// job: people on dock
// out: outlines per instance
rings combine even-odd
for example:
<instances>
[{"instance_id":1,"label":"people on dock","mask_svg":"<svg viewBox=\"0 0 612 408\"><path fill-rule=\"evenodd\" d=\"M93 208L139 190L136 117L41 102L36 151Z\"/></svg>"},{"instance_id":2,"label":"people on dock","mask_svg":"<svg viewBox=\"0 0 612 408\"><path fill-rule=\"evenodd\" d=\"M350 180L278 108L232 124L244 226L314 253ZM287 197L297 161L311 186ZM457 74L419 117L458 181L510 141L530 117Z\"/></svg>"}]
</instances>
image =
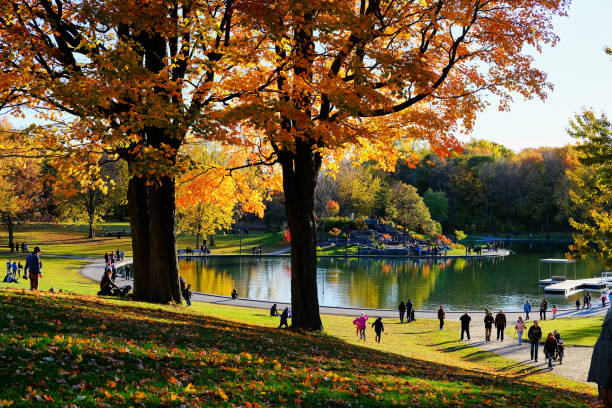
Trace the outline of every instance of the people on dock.
<instances>
[{"instance_id":1,"label":"people on dock","mask_svg":"<svg viewBox=\"0 0 612 408\"><path fill-rule=\"evenodd\" d=\"M612 309L610 309L605 316L600 335L594 346L589 370L587 378L587 382L593 382L598 385L599 393L599 398L604 404L605 408L612 408L612 370L610 370L610 362L612 359Z\"/></svg>"},{"instance_id":2,"label":"people on dock","mask_svg":"<svg viewBox=\"0 0 612 408\"><path fill-rule=\"evenodd\" d=\"M496 314L495 321L495 326L497 330L497 341L500 341L500 337L502 342L504 341L504 331L506 327L507 321L506 322L506 317L502 310L501 309L497 315Z\"/></svg>"},{"instance_id":3,"label":"people on dock","mask_svg":"<svg viewBox=\"0 0 612 408\"><path fill-rule=\"evenodd\" d=\"M27 256L25 267L24 274L28 274L28 278L30 281L30 290L38 290L38 282L42 277L41 265L40 258L40 249L37 245L32 252Z\"/></svg>"},{"instance_id":4,"label":"people on dock","mask_svg":"<svg viewBox=\"0 0 612 408\"><path fill-rule=\"evenodd\" d=\"M557 342L557 357L559 361L559 364L562 364L562 362L564 355L564 344L559 332L555 329L553 332L553 336L554 336Z\"/></svg>"},{"instance_id":5,"label":"people on dock","mask_svg":"<svg viewBox=\"0 0 612 408\"><path fill-rule=\"evenodd\" d=\"M492 313L487 310L485 312L484 324L485 328L485 341L490 341L492 328L494 321L494 317L493 319Z\"/></svg>"},{"instance_id":6,"label":"people on dock","mask_svg":"<svg viewBox=\"0 0 612 408\"><path fill-rule=\"evenodd\" d=\"M407 302L406 305L406 309L407 317L408 322L411 322L415 320L415 313L413 305L413 303L410 298Z\"/></svg>"},{"instance_id":7,"label":"people on dock","mask_svg":"<svg viewBox=\"0 0 612 408\"><path fill-rule=\"evenodd\" d=\"M467 310L460 318L461 324L461 340L465 339L464 338L464 332L467 336L467 339L470 340L469 323L470 325L471 318L468 314Z\"/></svg>"},{"instance_id":8,"label":"people on dock","mask_svg":"<svg viewBox=\"0 0 612 408\"><path fill-rule=\"evenodd\" d=\"M442 305L440 305L439 309L437 314L439 322L439 330L443 330L444 325L445 313L444 309Z\"/></svg>"},{"instance_id":9,"label":"people on dock","mask_svg":"<svg viewBox=\"0 0 612 408\"><path fill-rule=\"evenodd\" d=\"M540 305L540 320L546 320L546 313L548 308L548 304L546 298L543 298L543 299Z\"/></svg>"},{"instance_id":10,"label":"people on dock","mask_svg":"<svg viewBox=\"0 0 612 408\"><path fill-rule=\"evenodd\" d=\"M553 320L555 320L558 309L556 305L557 304L553 304L552 312L553 318Z\"/></svg>"},{"instance_id":11,"label":"people on dock","mask_svg":"<svg viewBox=\"0 0 612 408\"><path fill-rule=\"evenodd\" d=\"M538 326L538 321L534 320L532 325L529 329L528 334L528 338L530 342L530 350L531 360L538 361L538 354L539 342L542 336L542 332L541 327Z\"/></svg>"},{"instance_id":12,"label":"people on dock","mask_svg":"<svg viewBox=\"0 0 612 408\"><path fill-rule=\"evenodd\" d=\"M400 323L403 323L405 312L406 314L406 306L403 300L400 303L398 308L399 312ZM408 318L407 320L409 320Z\"/></svg>"},{"instance_id":13,"label":"people on dock","mask_svg":"<svg viewBox=\"0 0 612 408\"><path fill-rule=\"evenodd\" d=\"M362 312L360 316L356 318L352 323L356 325L358 334L360 339L366 340L366 332L365 334L366 327L366 323L368 319L368 316L364 313Z\"/></svg>"},{"instance_id":14,"label":"people on dock","mask_svg":"<svg viewBox=\"0 0 612 408\"><path fill-rule=\"evenodd\" d=\"M371 326L374 327L375 333L376 334L375 339L376 342L380 343L381 338L381 334L384 330L384 326L382 322L382 317L378 317Z\"/></svg>"},{"instance_id":15,"label":"people on dock","mask_svg":"<svg viewBox=\"0 0 612 408\"><path fill-rule=\"evenodd\" d=\"M552 362L555 357L557 353L557 342L552 333L548 333L547 338L544 345L544 350L545 358L547 362L550 369L552 369Z\"/></svg>"},{"instance_id":16,"label":"people on dock","mask_svg":"<svg viewBox=\"0 0 612 408\"><path fill-rule=\"evenodd\" d=\"M525 320L528 321L529 319L529 314L531 311L531 305L528 300L526 300L524 305L523 308L526 315L526 316Z\"/></svg>"},{"instance_id":17,"label":"people on dock","mask_svg":"<svg viewBox=\"0 0 612 408\"><path fill-rule=\"evenodd\" d=\"M278 328L282 328L284 325L287 329L288 327L288 321L289 313L289 309L290 308L286 307L285 308L280 316L280 324Z\"/></svg>"},{"instance_id":18,"label":"people on dock","mask_svg":"<svg viewBox=\"0 0 612 408\"><path fill-rule=\"evenodd\" d=\"M236 288L232 289L231 296L233 300L236 300L238 297L238 293L236 289L234 289Z\"/></svg>"},{"instance_id":19,"label":"people on dock","mask_svg":"<svg viewBox=\"0 0 612 408\"><path fill-rule=\"evenodd\" d=\"M519 316L517 321L515 325L515 328L518 340L518 344L521 345L522 341L523 333L526 327L526 325L521 316Z\"/></svg>"}]
</instances>

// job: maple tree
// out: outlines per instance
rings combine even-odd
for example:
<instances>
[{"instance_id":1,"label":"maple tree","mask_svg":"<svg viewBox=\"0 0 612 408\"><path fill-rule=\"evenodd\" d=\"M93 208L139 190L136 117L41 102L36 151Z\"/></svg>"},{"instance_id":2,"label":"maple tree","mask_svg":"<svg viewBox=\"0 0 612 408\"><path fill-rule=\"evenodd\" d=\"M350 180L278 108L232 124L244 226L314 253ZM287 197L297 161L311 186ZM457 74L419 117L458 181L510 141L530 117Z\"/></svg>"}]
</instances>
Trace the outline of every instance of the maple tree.
<instances>
[{"instance_id":1,"label":"maple tree","mask_svg":"<svg viewBox=\"0 0 612 408\"><path fill-rule=\"evenodd\" d=\"M176 248L175 197L176 176L192 169L192 162L180 150L188 135L207 140L225 139L227 131L214 122L215 111L243 91L225 86L226 81L252 89L249 76L256 75L248 66L258 45L240 22L241 14L234 13L235 1L184 1L164 0L153 2L130 0L112 0L85 2L78 0L17 0L0 3L0 108L17 116L33 111L46 126L37 126L38 148L54 152L54 166L68 162L61 177L70 177L84 183L95 178L97 170L83 164L95 162L104 154L126 160L130 176L127 193L134 258L134 294L137 299L155 302L180 302Z\"/></svg>"},{"instance_id":2,"label":"maple tree","mask_svg":"<svg viewBox=\"0 0 612 408\"><path fill-rule=\"evenodd\" d=\"M47 201L43 193L43 179L41 173L41 160L17 155L3 157L0 161L0 219L6 225L8 232L8 244L11 248L14 244L14 232L18 225L27 220L43 219L45 215L45 208ZM13 131L7 120L1 120L0 125L0 150L7 151L17 151L21 142L21 136L19 132Z\"/></svg>"},{"instance_id":3,"label":"maple tree","mask_svg":"<svg viewBox=\"0 0 612 408\"><path fill-rule=\"evenodd\" d=\"M581 217L570 217L570 223L577 231L573 234L574 242L570 247L570 256L581 258L589 256L595 256L601 259L606 267L612 266L612 124L606 116L597 117L593 111L585 111L572 119L568 133L577 140L578 144L573 148L577 155L579 165L568 171L568 175L574 184L570 191L571 200L582 209Z\"/></svg>"},{"instance_id":4,"label":"maple tree","mask_svg":"<svg viewBox=\"0 0 612 408\"><path fill-rule=\"evenodd\" d=\"M292 325L297 328L321 330L316 277L316 221L314 213L314 197L318 174L325 159L351 157L360 161L375 160L383 167L394 165L399 157L411 160L410 147L414 140L427 140L434 152L443 155L460 147L453 135L458 129L471 129L477 112L487 105L486 94L497 96L501 109L507 109L514 95L544 98L550 86L544 73L532 66L532 59L526 52L528 46L540 51L542 44L553 44L557 41L551 22L553 16L565 13L569 2L564 0L459 0L348 1L290 0L244 2L241 9L250 15L258 32L257 40L265 44L258 69L262 78L275 77L264 88L241 96L239 109L232 113L235 120L244 119L272 149L282 170L286 212L291 233L292 299Z\"/></svg>"}]
</instances>

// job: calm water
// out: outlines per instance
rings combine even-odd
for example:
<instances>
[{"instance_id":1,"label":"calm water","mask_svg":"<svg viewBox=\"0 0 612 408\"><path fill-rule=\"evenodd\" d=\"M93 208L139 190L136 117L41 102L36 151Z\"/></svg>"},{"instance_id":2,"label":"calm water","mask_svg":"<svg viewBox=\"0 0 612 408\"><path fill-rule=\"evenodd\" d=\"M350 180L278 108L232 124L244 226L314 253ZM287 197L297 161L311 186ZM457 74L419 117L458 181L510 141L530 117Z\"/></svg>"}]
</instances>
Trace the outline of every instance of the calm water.
<instances>
[{"instance_id":1,"label":"calm water","mask_svg":"<svg viewBox=\"0 0 612 408\"><path fill-rule=\"evenodd\" d=\"M442 303L449 310L480 310L486 308L514 310L522 308L525 299L536 302L542 292L538 285L538 260L542 258L562 258L565 248L559 246L549 247L542 245L537 247L517 246L511 248L518 254L496 259L411 260L389 259L319 259L317 272L320 305L332 306L380 308L396 308L399 301L411 298L418 309L435 309ZM181 275L191 284L194 291L224 295L229 296L233 287L237 289L241 297L284 302L290 301L290 260L286 258L247 258L232 257L180 261ZM595 259L576 263L577 278L599 276L602 271L601 266ZM556 303L560 307L574 304L576 297L547 296L549 303ZM564 265L552 265L552 274L563 274ZM542 278L548 277L548 266L542 266ZM568 277L573 278L573 265L567 265Z\"/></svg>"}]
</instances>

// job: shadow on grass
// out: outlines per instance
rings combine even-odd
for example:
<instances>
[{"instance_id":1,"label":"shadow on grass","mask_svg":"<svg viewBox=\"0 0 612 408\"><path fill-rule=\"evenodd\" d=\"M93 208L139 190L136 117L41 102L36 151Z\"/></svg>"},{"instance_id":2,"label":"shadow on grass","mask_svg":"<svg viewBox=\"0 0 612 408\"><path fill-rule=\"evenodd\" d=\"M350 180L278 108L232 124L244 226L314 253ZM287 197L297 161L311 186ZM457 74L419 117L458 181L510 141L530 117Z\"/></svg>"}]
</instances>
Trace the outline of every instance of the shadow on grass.
<instances>
[{"instance_id":1,"label":"shadow on grass","mask_svg":"<svg viewBox=\"0 0 612 408\"><path fill-rule=\"evenodd\" d=\"M397 404L431 406L480 406L493 395L508 396L510 405L529 405L537 395L544 401L555 401L557 406L590 406L591 395L563 390L563 400L559 399L555 387L524 383L516 378L503 377L414 359L348 344L332 336L293 332L231 322L199 314L104 301L80 296L37 294L1 290L0 295L0 378L12 378L12 387L0 387L0 399L15 401L14 406L30 406L41 398L53 407L74 403L79 406L98 406L102 403L118 406L142 405L146 406L177 405L182 401L195 406L244 405L251 404L289 406L354 406L389 407ZM470 384L470 394L457 393L466 384ZM39 392L34 395L28 386L32 386Z\"/></svg>"}]
</instances>

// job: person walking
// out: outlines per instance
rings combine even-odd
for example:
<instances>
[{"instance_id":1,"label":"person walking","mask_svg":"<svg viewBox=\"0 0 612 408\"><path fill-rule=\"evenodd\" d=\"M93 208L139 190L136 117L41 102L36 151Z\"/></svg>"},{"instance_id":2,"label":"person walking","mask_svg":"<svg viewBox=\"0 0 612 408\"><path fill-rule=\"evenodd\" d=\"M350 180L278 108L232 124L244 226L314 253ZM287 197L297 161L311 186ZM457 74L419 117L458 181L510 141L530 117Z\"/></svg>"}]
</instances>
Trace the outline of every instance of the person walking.
<instances>
[{"instance_id":1,"label":"person walking","mask_svg":"<svg viewBox=\"0 0 612 408\"><path fill-rule=\"evenodd\" d=\"M502 310L501 309L497 315L496 314L495 321L495 326L497 330L497 341L500 341L500 337L502 342L504 341L504 331L506 327L507 322L506 321L506 317Z\"/></svg>"},{"instance_id":2,"label":"person walking","mask_svg":"<svg viewBox=\"0 0 612 408\"><path fill-rule=\"evenodd\" d=\"M366 323L368 319L368 316L364 313L362 312L360 317L357 317L353 322L357 327L358 334L360 339L366 340L366 332L365 334L366 327Z\"/></svg>"},{"instance_id":3,"label":"person walking","mask_svg":"<svg viewBox=\"0 0 612 408\"><path fill-rule=\"evenodd\" d=\"M576 309L579 310L580 308L580 299L578 298L575 303L576 305Z\"/></svg>"},{"instance_id":4,"label":"person walking","mask_svg":"<svg viewBox=\"0 0 612 408\"><path fill-rule=\"evenodd\" d=\"M604 292L606 291L602 292L601 298L601 302L602 308L605 308L606 306L606 301L607 295L606 297L606 292Z\"/></svg>"},{"instance_id":5,"label":"person walking","mask_svg":"<svg viewBox=\"0 0 612 408\"><path fill-rule=\"evenodd\" d=\"M540 305L540 320L546 320L546 313L548 306L548 304L545 297L543 299Z\"/></svg>"},{"instance_id":6,"label":"person walking","mask_svg":"<svg viewBox=\"0 0 612 408\"><path fill-rule=\"evenodd\" d=\"M382 317L378 317L375 321L371 326L374 327L375 333L376 334L375 341L379 343L380 343L381 338L381 334L384 330L384 326L382 322Z\"/></svg>"},{"instance_id":7,"label":"person walking","mask_svg":"<svg viewBox=\"0 0 612 408\"><path fill-rule=\"evenodd\" d=\"M280 322L279 329L283 327L283 324L286 328L290 328L288 326L288 321L289 311L288 307L285 307L280 317Z\"/></svg>"},{"instance_id":8,"label":"person walking","mask_svg":"<svg viewBox=\"0 0 612 408\"><path fill-rule=\"evenodd\" d=\"M583 295L583 309L586 308L587 308L588 302L588 292Z\"/></svg>"},{"instance_id":9,"label":"person walking","mask_svg":"<svg viewBox=\"0 0 612 408\"><path fill-rule=\"evenodd\" d=\"M539 342L542 336L542 330L538 325L538 321L534 319L533 323L528 332L528 338L530 342L531 346L530 351L531 356L531 360L538 361L538 352Z\"/></svg>"},{"instance_id":10,"label":"person walking","mask_svg":"<svg viewBox=\"0 0 612 408\"><path fill-rule=\"evenodd\" d=\"M519 316L515 326L516 334L517 332L518 344L521 345L522 341L523 333L526 327L526 325L521 316Z\"/></svg>"},{"instance_id":11,"label":"person walking","mask_svg":"<svg viewBox=\"0 0 612 408\"><path fill-rule=\"evenodd\" d=\"M524 308L524 313L525 311L526 316L525 320L528 321L529 319L529 314L531 311L531 305L527 299L526 301L523 308Z\"/></svg>"},{"instance_id":12,"label":"person walking","mask_svg":"<svg viewBox=\"0 0 612 408\"><path fill-rule=\"evenodd\" d=\"M27 272L30 282L30 290L37 290L39 281L42 277L40 257L39 257L41 250L37 245L32 252L27 256L24 272L25 275Z\"/></svg>"},{"instance_id":13,"label":"person walking","mask_svg":"<svg viewBox=\"0 0 612 408\"><path fill-rule=\"evenodd\" d=\"M492 315L489 311L486 311L486 314L484 319L485 331L485 339L486 341L490 341L491 334L492 328L494 321L494 319Z\"/></svg>"},{"instance_id":14,"label":"person walking","mask_svg":"<svg viewBox=\"0 0 612 408\"><path fill-rule=\"evenodd\" d=\"M612 408L612 370L610 370L610 362L612 359L612 309L610 309L605 316L600 335L594 346L589 370L588 374L587 381L597 383L599 392L599 398L604 404L605 408Z\"/></svg>"},{"instance_id":15,"label":"person walking","mask_svg":"<svg viewBox=\"0 0 612 408\"><path fill-rule=\"evenodd\" d=\"M553 316L553 320L555 320L558 309L556 305L557 304L553 304L552 312Z\"/></svg>"},{"instance_id":16,"label":"person walking","mask_svg":"<svg viewBox=\"0 0 612 408\"><path fill-rule=\"evenodd\" d=\"M470 325L471 318L466 310L465 314L460 317L461 325L461 340L465 339L464 338L464 333L468 334L467 335L467 339L470 340L469 323Z\"/></svg>"},{"instance_id":17,"label":"person walking","mask_svg":"<svg viewBox=\"0 0 612 408\"><path fill-rule=\"evenodd\" d=\"M440 305L438 312L439 326L439 330L443 330L444 325L445 313L445 312L442 305Z\"/></svg>"},{"instance_id":18,"label":"person walking","mask_svg":"<svg viewBox=\"0 0 612 408\"><path fill-rule=\"evenodd\" d=\"M399 311L400 323L403 323L404 317L406 310L406 306L403 300L402 300L399 305ZM407 320L409 320L408 318Z\"/></svg>"},{"instance_id":19,"label":"person walking","mask_svg":"<svg viewBox=\"0 0 612 408\"><path fill-rule=\"evenodd\" d=\"M552 361L555 357L557 353L557 342L552 333L548 333L547 338L544 345L544 350L545 358L548 363L548 368L552 369Z\"/></svg>"},{"instance_id":20,"label":"person walking","mask_svg":"<svg viewBox=\"0 0 612 408\"><path fill-rule=\"evenodd\" d=\"M406 305L406 314L407 312L406 318L408 321L409 322L414 321L414 311L413 304L410 298L407 302Z\"/></svg>"},{"instance_id":21,"label":"person walking","mask_svg":"<svg viewBox=\"0 0 612 408\"><path fill-rule=\"evenodd\" d=\"M564 355L564 348L563 341L557 329L553 330L553 335L555 338L557 342L557 356L559 360L559 364L562 364L562 362Z\"/></svg>"}]
</instances>

